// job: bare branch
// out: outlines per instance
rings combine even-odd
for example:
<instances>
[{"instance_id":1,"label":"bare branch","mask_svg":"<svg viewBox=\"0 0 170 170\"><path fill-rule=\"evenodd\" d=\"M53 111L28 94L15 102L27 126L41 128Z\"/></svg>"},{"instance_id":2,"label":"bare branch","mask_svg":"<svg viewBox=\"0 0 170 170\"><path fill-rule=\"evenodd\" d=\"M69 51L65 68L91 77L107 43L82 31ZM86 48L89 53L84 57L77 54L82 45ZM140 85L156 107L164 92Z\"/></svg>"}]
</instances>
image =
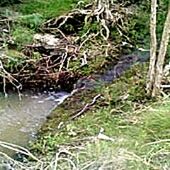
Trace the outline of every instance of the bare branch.
<instances>
[{"instance_id":1,"label":"bare branch","mask_svg":"<svg viewBox=\"0 0 170 170\"><path fill-rule=\"evenodd\" d=\"M84 112L88 110L89 108L90 107L96 103L97 99L101 97L101 94L98 94L98 95L94 97L92 102L90 103L88 103L84 106L85 107L70 119L74 119L81 116Z\"/></svg>"}]
</instances>

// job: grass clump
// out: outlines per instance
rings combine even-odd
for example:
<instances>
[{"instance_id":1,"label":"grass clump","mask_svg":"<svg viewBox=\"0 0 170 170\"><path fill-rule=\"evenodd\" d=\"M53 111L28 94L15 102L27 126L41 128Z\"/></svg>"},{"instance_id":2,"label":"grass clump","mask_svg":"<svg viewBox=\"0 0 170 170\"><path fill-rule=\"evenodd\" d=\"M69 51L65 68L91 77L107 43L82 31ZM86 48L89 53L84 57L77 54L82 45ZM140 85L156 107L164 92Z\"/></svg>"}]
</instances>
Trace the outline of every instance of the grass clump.
<instances>
[{"instance_id":1,"label":"grass clump","mask_svg":"<svg viewBox=\"0 0 170 170\"><path fill-rule=\"evenodd\" d=\"M33 38L33 34L35 33L34 31L25 27L18 26L14 28L12 34L14 42L17 46L18 49L22 49L23 45L26 45L32 42Z\"/></svg>"},{"instance_id":2,"label":"grass clump","mask_svg":"<svg viewBox=\"0 0 170 170\"><path fill-rule=\"evenodd\" d=\"M44 20L42 15L38 14L35 13L35 14L26 15L22 16L19 18L18 17L18 21L22 26L27 27L31 29L36 31L36 29L37 31L40 25L41 25Z\"/></svg>"}]
</instances>

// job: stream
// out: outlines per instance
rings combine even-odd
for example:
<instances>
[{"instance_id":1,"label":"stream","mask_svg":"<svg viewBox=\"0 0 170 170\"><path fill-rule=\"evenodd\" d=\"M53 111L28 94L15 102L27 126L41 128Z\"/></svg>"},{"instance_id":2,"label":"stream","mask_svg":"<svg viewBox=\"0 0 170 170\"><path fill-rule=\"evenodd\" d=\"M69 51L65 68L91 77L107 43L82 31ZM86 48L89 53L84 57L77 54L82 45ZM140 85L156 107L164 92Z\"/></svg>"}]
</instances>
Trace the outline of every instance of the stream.
<instances>
[{"instance_id":1,"label":"stream","mask_svg":"<svg viewBox=\"0 0 170 170\"><path fill-rule=\"evenodd\" d=\"M50 113L52 109L53 109L59 104L66 98L71 94L64 92L53 93L55 92L47 92L34 94L33 92L28 91L23 93L22 94L22 100L19 100L18 94L16 93L9 93L8 97L6 99L3 94L0 94L0 141L8 142L22 146L26 146L28 143L28 141L35 139L35 135L42 124L46 119L46 118ZM0 147L0 152L5 150L3 149L5 148ZM7 151L8 154L11 151Z\"/></svg>"}]
</instances>

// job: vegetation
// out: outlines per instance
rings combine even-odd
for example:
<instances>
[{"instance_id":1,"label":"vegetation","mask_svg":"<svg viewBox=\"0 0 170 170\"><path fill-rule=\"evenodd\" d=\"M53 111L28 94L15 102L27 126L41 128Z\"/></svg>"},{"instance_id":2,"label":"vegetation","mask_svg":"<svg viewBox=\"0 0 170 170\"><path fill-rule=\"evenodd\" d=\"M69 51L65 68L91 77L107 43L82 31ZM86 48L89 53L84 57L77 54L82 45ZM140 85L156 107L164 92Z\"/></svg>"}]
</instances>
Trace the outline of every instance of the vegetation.
<instances>
[{"instance_id":1,"label":"vegetation","mask_svg":"<svg viewBox=\"0 0 170 170\"><path fill-rule=\"evenodd\" d=\"M149 169L162 169L168 167L170 163L169 156L169 133L166 132L170 129L169 122L170 118L168 113L169 107L169 101L160 101L154 104L149 104L150 102L144 98L142 91L145 91L141 87L143 83L141 79L138 75L144 67L137 66L131 70L132 72L126 74L126 78L121 78L116 82L105 89L96 89L102 96L104 100L100 101L80 118L74 121L64 123L64 128L62 125L61 129L56 130L58 125L56 122L52 126L48 127L52 132L47 134L36 144L33 147L35 151L45 155L50 153L52 154L57 151L62 151L63 147L68 149L63 151L71 152L71 157L66 153L67 158L72 160L77 168L96 169L101 167L111 169L142 169L140 170ZM69 109L61 110L62 106L55 110L53 114L69 114ZM59 165L67 167L68 160L59 163ZM136 69L140 71L136 73L136 76L132 75ZM86 96L85 101L90 100L90 97ZM66 157L62 154L61 153L60 158ZM141 103L147 101L147 103Z\"/></svg>"},{"instance_id":2,"label":"vegetation","mask_svg":"<svg viewBox=\"0 0 170 170\"><path fill-rule=\"evenodd\" d=\"M58 169L82 169L84 168L89 170L102 168L119 169L137 169L141 170L160 169L165 169L170 166L169 153L170 146L169 143L169 134L168 132L170 127L169 122L170 118L169 113L169 99L160 100L155 102L145 96L145 89L142 87L145 85L147 69L147 64L141 65L137 64L112 84L108 85L104 88L96 88L95 90L87 91L82 91L74 95L54 110L41 130L41 134L38 140L31 144L32 153L43 162L38 161L30 155L30 159L36 160L33 163L27 162L23 165L27 168L35 164L37 168L41 166L44 168L47 167L53 169L56 165ZM70 120L70 116L83 108L86 104L91 102L94 96L98 95L99 93L102 98L97 99L96 103L87 111L73 121Z\"/></svg>"},{"instance_id":3,"label":"vegetation","mask_svg":"<svg viewBox=\"0 0 170 170\"><path fill-rule=\"evenodd\" d=\"M166 98L152 99L146 94L145 86L147 77L148 63L136 63L133 67L111 83L95 84L92 83L93 88L80 89L76 92L50 114L46 121L38 133L38 139L29 145L29 149L35 156L23 148L17 147L17 150L28 157L21 156L22 162L11 160L16 169L30 169L86 169L90 170L105 169L153 170L162 169L168 169L170 166L170 136L169 132L170 128L169 101L168 97L164 94ZM103 74L115 64L119 61L118 57L123 54L132 54L135 50L148 49L150 40L149 27L150 3L145 1L134 2L130 1L122 1L118 0L113 3L118 5L114 9L120 15L121 19L116 21L111 30L109 38L107 35L107 28L102 35L100 31L103 27L110 25L104 25L93 20L93 13L88 17L89 21L86 25L84 21L79 26L78 30L67 21L61 29L65 35L61 44L71 37L73 42L78 36L81 46L84 39L79 37L83 36L87 34L86 38L99 32L101 34L83 45L81 53L86 57L85 48L92 51L87 59L88 63L80 67L81 61L74 59L69 64L69 72L80 73L80 77L91 78L95 77L96 73ZM63 15L69 10L77 5L85 6L76 0L57 0L42 1L33 0L25 1L19 5L10 6L6 12L1 14L3 17L12 18L10 34L3 33L2 37L8 40L2 43L7 55L3 63L6 69L16 73L25 63L29 59L30 63L29 68L34 69L40 63L43 51L39 50L35 51L31 51L27 48L23 52L24 47L31 44L34 34L38 32L46 32L57 35L55 31L57 26L59 20L53 17ZM160 1L158 12L158 24L157 31L158 43L160 43L160 39L163 28L162 24L166 20L165 15L169 0ZM9 36L14 41L14 45L9 42ZM170 49L168 46L167 61L170 54ZM67 84L64 78L63 84L67 86L70 82ZM120 3L124 3L126 5L121 7ZM58 72L58 67L53 70ZM76 16L74 12L70 16ZM111 46L107 47L109 41ZM142 52L141 61L144 56ZM104 54L109 51L109 55ZM0 142L0 145L6 145ZM51 28L49 32L48 28Z\"/></svg>"}]
</instances>

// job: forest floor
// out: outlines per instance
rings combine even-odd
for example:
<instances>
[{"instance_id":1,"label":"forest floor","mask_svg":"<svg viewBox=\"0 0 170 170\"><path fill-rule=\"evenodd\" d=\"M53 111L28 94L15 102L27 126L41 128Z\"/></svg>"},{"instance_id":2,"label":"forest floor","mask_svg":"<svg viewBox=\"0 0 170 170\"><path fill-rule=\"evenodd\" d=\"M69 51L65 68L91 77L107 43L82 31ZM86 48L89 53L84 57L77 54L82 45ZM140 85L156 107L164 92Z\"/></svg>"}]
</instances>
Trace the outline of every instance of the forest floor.
<instances>
[{"instance_id":1,"label":"forest floor","mask_svg":"<svg viewBox=\"0 0 170 170\"><path fill-rule=\"evenodd\" d=\"M151 99L146 95L145 90L148 62L144 63L136 63L120 77L109 84L105 84L101 86L95 86L91 89L81 89L77 91L54 110L48 118L46 123L42 127L38 135L38 139L29 145L29 149L35 156L28 152L28 158L24 158L23 163L16 160L14 162L16 169L52 169L70 170L73 169L87 170L118 170L116 169L125 170L148 170L152 169L157 170L168 170L170 166L170 102L168 92L158 99ZM3 48L7 56L16 60L8 61L6 67L10 73L16 63L23 63L23 47L32 44L34 33L41 32L42 24L49 20L57 16L63 15L77 5L77 1L73 0L60 1L52 0L46 1L30 0L22 4L9 7L3 7L4 13L7 17L14 17L16 21L13 23L9 34L3 33L2 38L12 39L13 43L3 41ZM125 21L126 26L121 36L117 30L113 30L111 34L111 42L113 46L118 45L114 51L115 57L125 54L130 54L135 50L140 48L145 49L149 49L149 4L141 3L130 6L128 3L126 8L135 9L135 13L129 16L130 20ZM103 53L96 53L101 57L94 58L88 60L88 67L78 67L77 62L72 64L70 70L80 72L82 77L88 77L98 72L104 72L112 61L112 56L107 56L102 58ZM168 1L165 1L161 6L159 13L160 26L158 24L158 37L160 37L161 30ZM39 59L39 54L34 53L34 59ZM96 22L91 30L96 32ZM87 45L93 52L92 43ZM102 40L97 40L98 47ZM122 42L126 42L128 44L122 46ZM170 52L170 48L168 48L168 57ZM88 31L86 27L83 31ZM82 31L80 35L85 35Z\"/></svg>"}]
</instances>

